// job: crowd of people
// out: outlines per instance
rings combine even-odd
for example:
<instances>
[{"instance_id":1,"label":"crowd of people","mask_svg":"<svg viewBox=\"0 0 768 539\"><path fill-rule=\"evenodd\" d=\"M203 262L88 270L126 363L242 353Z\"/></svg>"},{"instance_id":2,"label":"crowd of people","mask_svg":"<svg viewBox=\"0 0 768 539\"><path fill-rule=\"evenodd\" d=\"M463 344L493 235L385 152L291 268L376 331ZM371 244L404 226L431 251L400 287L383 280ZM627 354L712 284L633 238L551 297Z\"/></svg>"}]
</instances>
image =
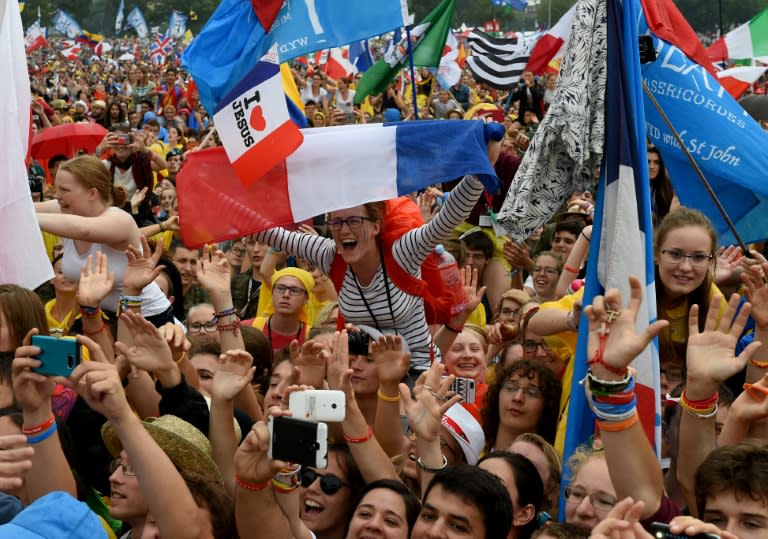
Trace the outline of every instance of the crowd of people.
<instances>
[{"instance_id":1,"label":"crowd of people","mask_svg":"<svg viewBox=\"0 0 768 539\"><path fill-rule=\"evenodd\" d=\"M640 333L635 323L645 290L629 275L630 297L611 289L587 305L582 301L595 193L574 192L554 219L520 244L495 233L488 211L498 211L529 143L552 98L558 77L524 73L517 88L502 92L477 83L467 71L452 88L441 88L431 70L420 70L415 87L399 78L383 93L353 106L357 76L333 80L320 70L294 64L293 71L309 126L424 119L480 119L505 124L504 140L488 143L488 155L502 184L498 193L488 193L472 175L407 197L334 211L291 229L276 228L197 250L181 242L176 186L186 153L219 144L211 116L198 101L193 81L173 62L165 65L87 56L65 63L39 50L30 60L33 129L38 132L63 123L96 122L109 130L93 154L63 155L32 164L31 176L47 178L31 192L55 278L33 291L9 283L0 289L0 424L0 530L34 530L46 537L359 539L364 538L650 538L651 523L667 524L671 534L691 537L704 533L748 539L768 536L767 374L768 264L759 245L747 256L734 246L720 247L712 225L700 211L680 206L658 148L647 148L654 222L657 321ZM289 412L290 395L314 388L343 393L344 420L328 423L326 467L277 460L270 424ZM664 438L660 461L640 421L632 361L658 336ZM440 316L431 294L454 299L426 268L439 244L456 259L464 291L461 305ZM595 435L563 463L563 449L570 399L583 392L595 417ZM42 335L74 340L79 356L55 376L37 373L52 356ZM587 324L589 368L585 381L571 382L580 325Z\"/></svg>"}]
</instances>

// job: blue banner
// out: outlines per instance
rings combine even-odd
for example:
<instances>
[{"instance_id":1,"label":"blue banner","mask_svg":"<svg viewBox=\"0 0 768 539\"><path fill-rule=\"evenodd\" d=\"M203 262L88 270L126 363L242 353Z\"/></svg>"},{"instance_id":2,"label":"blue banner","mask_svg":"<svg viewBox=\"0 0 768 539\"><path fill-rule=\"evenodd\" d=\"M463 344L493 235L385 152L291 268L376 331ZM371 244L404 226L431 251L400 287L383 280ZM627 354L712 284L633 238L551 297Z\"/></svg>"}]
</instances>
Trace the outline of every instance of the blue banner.
<instances>
[{"instance_id":1,"label":"blue banner","mask_svg":"<svg viewBox=\"0 0 768 539\"><path fill-rule=\"evenodd\" d=\"M115 31L118 35L120 33L122 28L124 17L124 0L120 0L120 2L116 18L115 27Z\"/></svg>"},{"instance_id":2,"label":"blue banner","mask_svg":"<svg viewBox=\"0 0 768 539\"><path fill-rule=\"evenodd\" d=\"M642 66L642 77L719 198L743 239L747 243L768 238L768 135L706 70L692 61L678 48L651 34L658 57L656 61ZM702 210L713 223L718 233L721 244L733 244L735 239L673 135L647 96L644 101L647 134L652 143L659 148L676 193L683 205ZM649 33L645 16L640 16L638 31L641 35Z\"/></svg>"},{"instance_id":3,"label":"blue banner","mask_svg":"<svg viewBox=\"0 0 768 539\"><path fill-rule=\"evenodd\" d=\"M72 16L62 10L57 10L53 16L52 21L57 31L71 39L76 37L82 34L82 28Z\"/></svg>"},{"instance_id":4,"label":"blue banner","mask_svg":"<svg viewBox=\"0 0 768 539\"><path fill-rule=\"evenodd\" d=\"M257 60L266 54L273 45L277 44L280 63L318 50L332 48L384 33L408 23L406 0L383 0L364 2L357 0L337 0L333 2L321 2L317 0L291 0L284 3L271 27L267 29L262 27L249 2L241 0L223 0L197 37L190 44L183 56L183 66L190 71L198 84L200 99L208 110L213 110L227 92L250 71Z\"/></svg>"},{"instance_id":5,"label":"blue banner","mask_svg":"<svg viewBox=\"0 0 768 539\"><path fill-rule=\"evenodd\" d=\"M128 23L136 32L139 38L146 39L149 35L149 30L145 19L142 12L136 5L129 14L127 19Z\"/></svg>"},{"instance_id":6,"label":"blue banner","mask_svg":"<svg viewBox=\"0 0 768 539\"><path fill-rule=\"evenodd\" d=\"M183 37L187 28L187 17L181 13L173 10L169 18L168 29L165 35L169 35L172 39L177 40Z\"/></svg>"}]
</instances>

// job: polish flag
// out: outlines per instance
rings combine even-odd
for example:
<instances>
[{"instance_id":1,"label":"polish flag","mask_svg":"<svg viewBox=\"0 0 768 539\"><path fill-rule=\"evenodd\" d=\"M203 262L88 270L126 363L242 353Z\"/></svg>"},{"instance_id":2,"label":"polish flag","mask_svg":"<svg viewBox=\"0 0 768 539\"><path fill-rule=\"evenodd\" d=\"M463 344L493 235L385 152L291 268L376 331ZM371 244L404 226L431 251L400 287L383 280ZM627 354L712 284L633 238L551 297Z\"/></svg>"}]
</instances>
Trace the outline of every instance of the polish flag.
<instances>
[{"instance_id":1,"label":"polish flag","mask_svg":"<svg viewBox=\"0 0 768 539\"><path fill-rule=\"evenodd\" d=\"M286 101L275 45L255 66L221 101L214 113L214 121L228 157L243 184L248 186L281 162L302 144L303 136L297 125L291 120Z\"/></svg>"},{"instance_id":2,"label":"polish flag","mask_svg":"<svg viewBox=\"0 0 768 539\"><path fill-rule=\"evenodd\" d=\"M315 63L321 71L333 79L338 79L342 77L348 77L352 75L357 71L355 67L349 60L349 46L344 46L318 51L315 55Z\"/></svg>"},{"instance_id":3,"label":"polish flag","mask_svg":"<svg viewBox=\"0 0 768 539\"><path fill-rule=\"evenodd\" d=\"M526 66L526 70L538 75L550 71L549 64L552 59L563 55L565 52L576 8L575 3L561 18L558 22L537 41L531 52L529 60Z\"/></svg>"},{"instance_id":4,"label":"polish flag","mask_svg":"<svg viewBox=\"0 0 768 539\"><path fill-rule=\"evenodd\" d=\"M717 75L720 83L734 99L737 99L759 79L767 70L768 66L757 67L753 66L739 66L719 71Z\"/></svg>"},{"instance_id":5,"label":"polish flag","mask_svg":"<svg viewBox=\"0 0 768 539\"><path fill-rule=\"evenodd\" d=\"M81 45L71 40L67 40L62 42L63 49L59 52L68 60L76 60L79 58L79 54L81 50Z\"/></svg>"}]
</instances>

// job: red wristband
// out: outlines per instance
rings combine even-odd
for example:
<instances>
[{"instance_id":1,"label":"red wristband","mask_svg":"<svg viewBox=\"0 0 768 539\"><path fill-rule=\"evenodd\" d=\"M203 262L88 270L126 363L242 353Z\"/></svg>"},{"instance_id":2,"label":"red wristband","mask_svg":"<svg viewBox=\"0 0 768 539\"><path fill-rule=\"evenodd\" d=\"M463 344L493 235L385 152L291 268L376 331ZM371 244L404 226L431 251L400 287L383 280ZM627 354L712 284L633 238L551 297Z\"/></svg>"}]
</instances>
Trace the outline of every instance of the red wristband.
<instances>
[{"instance_id":1,"label":"red wristband","mask_svg":"<svg viewBox=\"0 0 768 539\"><path fill-rule=\"evenodd\" d=\"M706 399L693 401L687 398L685 389L681 395L681 399L687 406L689 408L693 410L704 411L709 410L714 407L717 403L719 399L719 395L717 391L710 397Z\"/></svg>"},{"instance_id":2,"label":"red wristband","mask_svg":"<svg viewBox=\"0 0 768 539\"><path fill-rule=\"evenodd\" d=\"M46 430L52 426L55 421L55 416L51 414L51 417L43 423L39 425L31 427L22 427L22 433L26 435L33 435L38 434Z\"/></svg>"},{"instance_id":3,"label":"red wristband","mask_svg":"<svg viewBox=\"0 0 768 539\"><path fill-rule=\"evenodd\" d=\"M567 264L566 263L563 267L564 271L574 274L578 274L580 270L578 269L580 268L576 268Z\"/></svg>"},{"instance_id":4,"label":"red wristband","mask_svg":"<svg viewBox=\"0 0 768 539\"><path fill-rule=\"evenodd\" d=\"M344 434L344 438L348 443L357 444L366 442L370 440L373 436L373 431L372 427L368 424L368 432L362 437L357 438L348 436L347 434Z\"/></svg>"},{"instance_id":5,"label":"red wristband","mask_svg":"<svg viewBox=\"0 0 768 539\"><path fill-rule=\"evenodd\" d=\"M268 480L262 483L255 483L247 481L243 479L237 475L235 475L235 480L237 485L246 490L255 491L259 491L264 490L272 484L271 480Z\"/></svg>"}]
</instances>

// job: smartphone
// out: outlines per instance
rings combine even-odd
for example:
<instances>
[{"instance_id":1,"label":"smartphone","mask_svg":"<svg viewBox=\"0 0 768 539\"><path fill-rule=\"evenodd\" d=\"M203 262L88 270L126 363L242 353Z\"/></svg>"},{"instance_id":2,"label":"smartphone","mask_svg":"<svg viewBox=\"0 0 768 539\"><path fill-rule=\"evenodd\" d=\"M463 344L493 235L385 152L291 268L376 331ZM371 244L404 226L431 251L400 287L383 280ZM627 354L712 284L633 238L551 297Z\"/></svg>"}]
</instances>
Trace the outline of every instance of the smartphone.
<instances>
[{"instance_id":1,"label":"smartphone","mask_svg":"<svg viewBox=\"0 0 768 539\"><path fill-rule=\"evenodd\" d=\"M132 143L133 142L133 138L132 134L117 133L116 136L117 140L117 144L122 145L128 145Z\"/></svg>"},{"instance_id":2,"label":"smartphone","mask_svg":"<svg viewBox=\"0 0 768 539\"><path fill-rule=\"evenodd\" d=\"M654 522L649 527L649 531L654 538L661 539L720 539L720 536L714 534L702 533L691 536L683 534L681 535L674 534L669 531L669 525L664 523Z\"/></svg>"},{"instance_id":3,"label":"smartphone","mask_svg":"<svg viewBox=\"0 0 768 539\"><path fill-rule=\"evenodd\" d=\"M343 421L345 416L345 395L343 391L333 390L308 390L304 391L297 391L290 394L289 399L289 409L292 413L294 418L302 419L310 421L316 421L339 422Z\"/></svg>"},{"instance_id":4,"label":"smartphone","mask_svg":"<svg viewBox=\"0 0 768 539\"><path fill-rule=\"evenodd\" d=\"M81 345L77 343L75 339L67 337L54 337L50 336L32 335L31 344L40 348L42 352L35 358L42 362L42 366L31 369L35 372L48 376L61 376L68 377L72 372L81 362Z\"/></svg>"},{"instance_id":5,"label":"smartphone","mask_svg":"<svg viewBox=\"0 0 768 539\"><path fill-rule=\"evenodd\" d=\"M459 394L462 398L462 402L470 403L474 403L476 399L476 384L475 380L469 378L455 377L449 389L449 391Z\"/></svg>"},{"instance_id":6,"label":"smartphone","mask_svg":"<svg viewBox=\"0 0 768 539\"><path fill-rule=\"evenodd\" d=\"M316 468L327 468L328 438L328 429L325 423L308 421L287 417L277 417L269 416L268 421L269 438L268 456L273 459L283 460L288 462Z\"/></svg>"}]
</instances>

